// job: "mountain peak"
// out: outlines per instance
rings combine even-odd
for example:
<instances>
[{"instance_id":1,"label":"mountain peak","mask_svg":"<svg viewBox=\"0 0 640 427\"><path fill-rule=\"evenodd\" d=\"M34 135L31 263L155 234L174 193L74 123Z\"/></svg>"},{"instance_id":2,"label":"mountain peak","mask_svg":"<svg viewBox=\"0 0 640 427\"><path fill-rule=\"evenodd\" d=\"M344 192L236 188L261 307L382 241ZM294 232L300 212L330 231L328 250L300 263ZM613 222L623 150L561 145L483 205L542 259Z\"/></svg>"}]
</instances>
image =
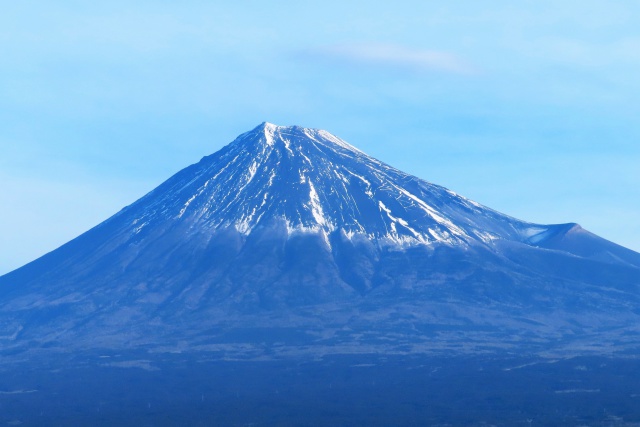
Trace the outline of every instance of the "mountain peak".
<instances>
[{"instance_id":1,"label":"mountain peak","mask_svg":"<svg viewBox=\"0 0 640 427\"><path fill-rule=\"evenodd\" d=\"M303 144L312 144L323 146L328 149L341 151L346 150L358 155L367 156L363 152L340 138L322 129L311 128L307 128L295 125L287 126L282 126L267 122L263 122L250 131L239 136L232 144L238 143L253 144L264 144L267 146L272 146L277 145L281 148L289 150L292 144L296 145ZM289 153L295 155L294 151Z\"/></svg>"},{"instance_id":2,"label":"mountain peak","mask_svg":"<svg viewBox=\"0 0 640 427\"><path fill-rule=\"evenodd\" d=\"M296 126L280 126L264 122L251 131L243 134L223 149L181 172L121 214L129 217L136 234L153 224L169 227L179 222L194 231L232 229L248 236L255 228L281 226L289 235L301 232L318 234L330 245L331 236L368 240L377 245L410 246L438 243L450 245L488 244L501 239L525 241L531 225L497 213L448 190L402 172L371 157L327 131Z\"/></svg>"},{"instance_id":3,"label":"mountain peak","mask_svg":"<svg viewBox=\"0 0 640 427\"><path fill-rule=\"evenodd\" d=\"M297 126L280 126L265 122L252 130L241 135L222 149L178 173L152 192L107 221L130 233L136 241L154 230L187 229L190 234L208 235L221 232L237 233L245 239L257 230L276 230L287 238L301 233L317 235L329 250L336 239L358 242L366 241L379 248L404 248L416 246L445 245L451 247L492 246L506 242L542 247L552 234L565 235L563 227L527 223L492 210L442 187L407 174L367 155L329 132Z\"/></svg>"}]
</instances>

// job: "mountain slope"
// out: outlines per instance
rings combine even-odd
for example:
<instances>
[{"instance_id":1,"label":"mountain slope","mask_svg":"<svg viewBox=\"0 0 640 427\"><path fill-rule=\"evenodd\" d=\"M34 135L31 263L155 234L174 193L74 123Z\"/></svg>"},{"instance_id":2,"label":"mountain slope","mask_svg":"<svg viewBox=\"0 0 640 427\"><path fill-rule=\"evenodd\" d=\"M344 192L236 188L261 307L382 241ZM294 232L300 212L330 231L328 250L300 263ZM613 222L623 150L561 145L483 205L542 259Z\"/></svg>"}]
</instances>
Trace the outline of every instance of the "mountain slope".
<instances>
[{"instance_id":1,"label":"mountain slope","mask_svg":"<svg viewBox=\"0 0 640 427\"><path fill-rule=\"evenodd\" d=\"M573 224L541 225L520 221L480 205L446 189L404 173L370 157L326 131L262 124L217 152L176 174L156 189L101 224L58 249L0 279L0 319L6 330L4 338L8 347L24 348L32 343L49 346L112 347L143 345L157 348L184 342L190 348L226 348L239 340L250 346L257 344L251 338L238 338L237 332L264 328L294 330L284 341L321 344L337 352L379 345L423 351L477 343L471 346L503 348L506 340L516 347L538 346L561 337L580 339L608 329L612 342L634 330L639 314L640 254L606 241ZM427 338L442 326L437 342Z\"/></svg>"}]
</instances>

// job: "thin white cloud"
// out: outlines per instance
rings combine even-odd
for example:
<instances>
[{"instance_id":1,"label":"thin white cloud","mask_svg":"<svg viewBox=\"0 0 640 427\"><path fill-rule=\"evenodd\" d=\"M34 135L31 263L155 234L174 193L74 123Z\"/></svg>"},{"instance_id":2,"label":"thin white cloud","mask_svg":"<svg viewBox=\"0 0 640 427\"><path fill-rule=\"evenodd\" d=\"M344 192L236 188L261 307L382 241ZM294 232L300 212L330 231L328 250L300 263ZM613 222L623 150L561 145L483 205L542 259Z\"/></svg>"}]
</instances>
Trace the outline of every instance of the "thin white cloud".
<instances>
[{"instance_id":1,"label":"thin white cloud","mask_svg":"<svg viewBox=\"0 0 640 427\"><path fill-rule=\"evenodd\" d=\"M390 44L346 44L321 47L305 52L309 55L331 60L362 65L388 67L420 71L436 71L455 74L472 74L476 71L473 66L453 53L442 51L410 48L405 46Z\"/></svg>"}]
</instances>

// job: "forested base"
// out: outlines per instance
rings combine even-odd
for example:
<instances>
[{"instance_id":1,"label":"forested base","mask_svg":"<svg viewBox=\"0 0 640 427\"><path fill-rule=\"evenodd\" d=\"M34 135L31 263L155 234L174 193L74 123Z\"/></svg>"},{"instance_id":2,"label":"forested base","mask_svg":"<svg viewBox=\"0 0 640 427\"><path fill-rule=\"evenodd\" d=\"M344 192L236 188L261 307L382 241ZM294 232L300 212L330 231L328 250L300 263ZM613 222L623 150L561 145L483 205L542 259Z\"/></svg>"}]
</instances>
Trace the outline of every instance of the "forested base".
<instances>
[{"instance_id":1,"label":"forested base","mask_svg":"<svg viewBox=\"0 0 640 427\"><path fill-rule=\"evenodd\" d=\"M640 359L576 358L560 361L517 358L459 358L351 356L332 356L315 362L291 361L264 362L220 361L202 361L176 354L150 363L148 354L135 359L127 355L96 356L89 362L80 359L48 360L46 369L38 362L4 366L0 376L0 425L76 426L81 425L106 426L388 426L478 426L485 425L508 426L623 426L640 425Z\"/></svg>"}]
</instances>

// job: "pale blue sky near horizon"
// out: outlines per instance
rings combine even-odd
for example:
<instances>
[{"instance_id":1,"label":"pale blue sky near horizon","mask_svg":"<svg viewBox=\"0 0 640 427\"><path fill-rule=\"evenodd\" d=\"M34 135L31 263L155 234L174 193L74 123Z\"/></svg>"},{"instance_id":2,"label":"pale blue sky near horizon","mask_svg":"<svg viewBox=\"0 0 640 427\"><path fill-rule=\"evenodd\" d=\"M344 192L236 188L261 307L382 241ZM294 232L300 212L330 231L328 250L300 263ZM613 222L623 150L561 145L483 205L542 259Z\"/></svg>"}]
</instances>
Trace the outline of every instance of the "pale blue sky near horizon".
<instances>
[{"instance_id":1,"label":"pale blue sky near horizon","mask_svg":"<svg viewBox=\"0 0 640 427\"><path fill-rule=\"evenodd\" d=\"M457 2L403 1L244 2L169 1L27 1L4 4L0 26L0 274L13 270L79 235L145 194L178 170L215 151L264 121L326 129L382 161L515 217L537 223L575 222L603 237L640 252L640 43L640 3L632 1L461 1Z\"/></svg>"}]
</instances>

